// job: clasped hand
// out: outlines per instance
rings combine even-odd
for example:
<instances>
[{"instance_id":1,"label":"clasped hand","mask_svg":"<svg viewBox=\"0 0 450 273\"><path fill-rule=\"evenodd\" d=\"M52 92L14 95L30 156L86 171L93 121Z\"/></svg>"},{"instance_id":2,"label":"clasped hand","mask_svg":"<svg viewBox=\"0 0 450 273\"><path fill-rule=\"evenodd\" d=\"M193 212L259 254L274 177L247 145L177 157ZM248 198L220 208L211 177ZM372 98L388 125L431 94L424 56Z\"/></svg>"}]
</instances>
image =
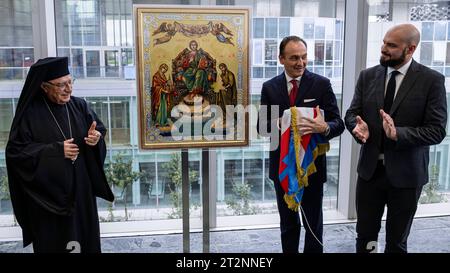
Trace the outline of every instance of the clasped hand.
<instances>
[{"instance_id":1,"label":"clasped hand","mask_svg":"<svg viewBox=\"0 0 450 273\"><path fill-rule=\"evenodd\" d=\"M74 139L72 137L71 139L64 141L64 152L65 158L75 161L79 153L79 149L77 145L73 143Z\"/></svg>"},{"instance_id":2,"label":"clasped hand","mask_svg":"<svg viewBox=\"0 0 450 273\"><path fill-rule=\"evenodd\" d=\"M314 118L302 117L300 123L298 123L298 128L301 135L301 136L318 133L322 134L326 132L328 125L325 121L323 116L318 105L315 110L316 110L317 116Z\"/></svg>"}]
</instances>

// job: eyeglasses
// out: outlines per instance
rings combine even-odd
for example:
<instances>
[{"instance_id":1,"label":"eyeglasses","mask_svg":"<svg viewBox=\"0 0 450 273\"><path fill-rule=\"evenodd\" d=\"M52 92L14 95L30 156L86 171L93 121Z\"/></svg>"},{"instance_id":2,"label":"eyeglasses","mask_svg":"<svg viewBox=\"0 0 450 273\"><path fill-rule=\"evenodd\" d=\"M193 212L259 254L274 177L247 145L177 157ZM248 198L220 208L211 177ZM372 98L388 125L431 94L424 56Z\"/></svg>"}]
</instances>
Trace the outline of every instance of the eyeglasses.
<instances>
[{"instance_id":1,"label":"eyeglasses","mask_svg":"<svg viewBox=\"0 0 450 273\"><path fill-rule=\"evenodd\" d=\"M60 89L64 89L67 86L72 86L74 83L76 79L74 78L65 82L57 83L45 82L50 85L51 85Z\"/></svg>"}]
</instances>

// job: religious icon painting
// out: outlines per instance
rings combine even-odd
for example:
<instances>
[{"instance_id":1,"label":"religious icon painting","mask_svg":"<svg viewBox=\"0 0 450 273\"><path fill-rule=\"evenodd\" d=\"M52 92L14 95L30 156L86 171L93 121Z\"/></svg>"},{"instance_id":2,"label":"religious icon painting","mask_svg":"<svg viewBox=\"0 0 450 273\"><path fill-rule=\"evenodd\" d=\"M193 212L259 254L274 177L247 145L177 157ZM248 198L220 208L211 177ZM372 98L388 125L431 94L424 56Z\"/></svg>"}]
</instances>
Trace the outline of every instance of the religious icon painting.
<instances>
[{"instance_id":1,"label":"religious icon painting","mask_svg":"<svg viewBox=\"0 0 450 273\"><path fill-rule=\"evenodd\" d=\"M249 124L248 110L249 92L249 9L236 7L232 8L208 8L164 7L149 5L134 5L136 44L137 83L139 111L140 148L145 149L232 147L248 146Z\"/></svg>"}]
</instances>

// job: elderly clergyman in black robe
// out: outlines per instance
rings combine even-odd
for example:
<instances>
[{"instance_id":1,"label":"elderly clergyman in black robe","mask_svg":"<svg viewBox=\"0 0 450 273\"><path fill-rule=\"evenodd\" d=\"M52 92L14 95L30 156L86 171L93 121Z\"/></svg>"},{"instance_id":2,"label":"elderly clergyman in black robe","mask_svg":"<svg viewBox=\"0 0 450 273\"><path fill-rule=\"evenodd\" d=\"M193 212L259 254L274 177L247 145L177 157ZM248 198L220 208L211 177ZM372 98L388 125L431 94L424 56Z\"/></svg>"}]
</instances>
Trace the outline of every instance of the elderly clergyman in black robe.
<instances>
[{"instance_id":1,"label":"elderly clergyman in black robe","mask_svg":"<svg viewBox=\"0 0 450 273\"><path fill-rule=\"evenodd\" d=\"M100 244L99 222L96 201L96 196L112 202L114 198L104 173L103 165L106 154L106 146L104 140L106 129L95 113L88 106L85 100L71 96L73 80L68 70L68 57L50 57L37 61L30 69L19 99L6 150L6 162L10 187L11 199L15 216L22 229L24 247L32 243L34 252L82 252L89 253L101 251Z\"/></svg>"}]
</instances>

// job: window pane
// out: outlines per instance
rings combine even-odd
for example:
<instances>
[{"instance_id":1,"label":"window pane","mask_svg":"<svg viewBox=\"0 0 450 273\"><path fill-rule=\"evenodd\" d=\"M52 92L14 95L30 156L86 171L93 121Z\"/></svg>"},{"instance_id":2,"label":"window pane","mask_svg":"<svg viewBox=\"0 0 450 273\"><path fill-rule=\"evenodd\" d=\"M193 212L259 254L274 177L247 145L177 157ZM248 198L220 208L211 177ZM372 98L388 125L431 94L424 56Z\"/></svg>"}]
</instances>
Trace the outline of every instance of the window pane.
<instances>
[{"instance_id":1,"label":"window pane","mask_svg":"<svg viewBox=\"0 0 450 273\"><path fill-rule=\"evenodd\" d=\"M269 179L269 175L266 173L264 177L264 196L263 200L266 201L272 201L270 200L276 201L275 186L273 181ZM269 163L269 158L265 158L264 165L265 170L269 170L270 166L269 167L270 161Z\"/></svg>"},{"instance_id":2,"label":"window pane","mask_svg":"<svg viewBox=\"0 0 450 273\"><path fill-rule=\"evenodd\" d=\"M277 38L278 36L278 20L275 18L268 18L266 19L265 32L265 38Z\"/></svg>"},{"instance_id":3,"label":"window pane","mask_svg":"<svg viewBox=\"0 0 450 273\"><path fill-rule=\"evenodd\" d=\"M429 42L422 42L421 45L420 58L420 62L425 65L431 65L432 61L433 51L433 44Z\"/></svg>"},{"instance_id":4,"label":"window pane","mask_svg":"<svg viewBox=\"0 0 450 273\"><path fill-rule=\"evenodd\" d=\"M315 66L313 70L314 72L315 73L323 76L324 74L324 67L320 66Z\"/></svg>"},{"instance_id":5,"label":"window pane","mask_svg":"<svg viewBox=\"0 0 450 273\"><path fill-rule=\"evenodd\" d=\"M264 64L263 59L263 41L259 40L253 40L253 54L252 62L253 60L253 65L262 65Z\"/></svg>"},{"instance_id":6,"label":"window pane","mask_svg":"<svg viewBox=\"0 0 450 273\"><path fill-rule=\"evenodd\" d=\"M277 76L277 67L266 67L265 70L265 78L269 79L274 77Z\"/></svg>"},{"instance_id":7,"label":"window pane","mask_svg":"<svg viewBox=\"0 0 450 273\"><path fill-rule=\"evenodd\" d=\"M249 187L250 196L250 200L262 200L263 190L262 192L263 183L262 170L263 166L262 163L262 159L258 158L253 158L249 155L244 157L248 158L244 160L244 181ZM255 157L257 156L252 156Z\"/></svg>"},{"instance_id":8,"label":"window pane","mask_svg":"<svg viewBox=\"0 0 450 273\"><path fill-rule=\"evenodd\" d=\"M278 53L278 44L276 40L266 40L265 49L265 64L268 66L275 66L277 65Z\"/></svg>"},{"instance_id":9,"label":"window pane","mask_svg":"<svg viewBox=\"0 0 450 273\"><path fill-rule=\"evenodd\" d=\"M76 6L69 6L69 10L73 12L68 14L69 20L70 37L71 45L79 46L83 45L83 32L82 19L78 12L77 14L76 11Z\"/></svg>"},{"instance_id":10,"label":"window pane","mask_svg":"<svg viewBox=\"0 0 450 273\"><path fill-rule=\"evenodd\" d=\"M0 99L0 149L4 149L8 140L10 127L12 122L13 116L13 108L12 99Z\"/></svg>"},{"instance_id":11,"label":"window pane","mask_svg":"<svg viewBox=\"0 0 450 273\"><path fill-rule=\"evenodd\" d=\"M338 78L341 77L342 77L342 67L335 67L334 70L334 77Z\"/></svg>"},{"instance_id":12,"label":"window pane","mask_svg":"<svg viewBox=\"0 0 450 273\"><path fill-rule=\"evenodd\" d=\"M284 71L284 67L279 66L278 69L278 75L282 74Z\"/></svg>"},{"instance_id":13,"label":"window pane","mask_svg":"<svg viewBox=\"0 0 450 273\"><path fill-rule=\"evenodd\" d=\"M324 76L328 78L332 78L333 76L333 69L330 67L326 67L325 70L325 74Z\"/></svg>"},{"instance_id":14,"label":"window pane","mask_svg":"<svg viewBox=\"0 0 450 273\"><path fill-rule=\"evenodd\" d=\"M309 20L307 21L305 21L304 26L304 35L303 35L305 39L313 39L314 37L314 23Z\"/></svg>"},{"instance_id":15,"label":"window pane","mask_svg":"<svg viewBox=\"0 0 450 273\"><path fill-rule=\"evenodd\" d=\"M121 77L127 79L135 79L135 69L131 58L126 62L122 62L127 66L121 71L119 62L121 57L110 51L122 53L122 47L132 47L134 39L133 35L132 12L132 0L104 0L100 1L88 0L83 1L63 0L56 0L55 4L57 43L58 47L69 47L78 46L81 50L81 54L77 52L76 58L83 60L79 56L85 56L86 66L85 72L82 62L75 62L77 66L76 72L78 77L93 77L97 78L106 77ZM102 46L116 47L114 49L108 48L108 52L103 52L106 48L99 50ZM95 54L91 51L99 51Z\"/></svg>"},{"instance_id":16,"label":"window pane","mask_svg":"<svg viewBox=\"0 0 450 273\"><path fill-rule=\"evenodd\" d=\"M327 41L326 44L326 60L333 60L333 42L331 41Z\"/></svg>"},{"instance_id":17,"label":"window pane","mask_svg":"<svg viewBox=\"0 0 450 273\"><path fill-rule=\"evenodd\" d=\"M435 39L433 40L437 40L442 41L446 40L446 31L447 23L443 22L436 22L435 25Z\"/></svg>"},{"instance_id":18,"label":"window pane","mask_svg":"<svg viewBox=\"0 0 450 273\"><path fill-rule=\"evenodd\" d=\"M72 72L75 78L84 78L84 72L83 57L83 53L82 49L72 49L71 52L71 60Z\"/></svg>"},{"instance_id":19,"label":"window pane","mask_svg":"<svg viewBox=\"0 0 450 273\"><path fill-rule=\"evenodd\" d=\"M336 20L335 39L340 40L344 38L342 36L343 22L339 20Z\"/></svg>"},{"instance_id":20,"label":"window pane","mask_svg":"<svg viewBox=\"0 0 450 273\"><path fill-rule=\"evenodd\" d=\"M115 50L116 51L111 51L107 50L109 51L105 51L105 76L108 77L118 77L119 75L119 52Z\"/></svg>"},{"instance_id":21,"label":"window pane","mask_svg":"<svg viewBox=\"0 0 450 273\"><path fill-rule=\"evenodd\" d=\"M324 63L324 42L322 41L316 41L315 46L315 65L323 65Z\"/></svg>"},{"instance_id":22,"label":"window pane","mask_svg":"<svg viewBox=\"0 0 450 273\"><path fill-rule=\"evenodd\" d=\"M105 126L107 129L109 124L108 115L108 107L107 98L103 98L99 97L95 98L96 97L87 97L86 100L90 108L94 111ZM105 141L108 145L109 141L109 133L108 131L105 137Z\"/></svg>"},{"instance_id":23,"label":"window pane","mask_svg":"<svg viewBox=\"0 0 450 273\"><path fill-rule=\"evenodd\" d=\"M252 71L253 73L253 78L261 78L265 77L263 75L263 70L265 70L261 67L253 67Z\"/></svg>"},{"instance_id":24,"label":"window pane","mask_svg":"<svg viewBox=\"0 0 450 273\"><path fill-rule=\"evenodd\" d=\"M315 38L318 39L325 39L325 26L320 25L316 25L315 28Z\"/></svg>"},{"instance_id":25,"label":"window pane","mask_svg":"<svg viewBox=\"0 0 450 273\"><path fill-rule=\"evenodd\" d=\"M156 175L156 164L153 162L139 162L140 172L145 172L145 176L140 180L140 194L141 204L147 204L151 206L159 207L160 199L164 197L164 189L162 179Z\"/></svg>"},{"instance_id":26,"label":"window pane","mask_svg":"<svg viewBox=\"0 0 450 273\"><path fill-rule=\"evenodd\" d=\"M343 49L342 46L342 42L338 41L335 42L334 52L334 56L335 64L340 65L342 60L342 53Z\"/></svg>"},{"instance_id":27,"label":"window pane","mask_svg":"<svg viewBox=\"0 0 450 273\"><path fill-rule=\"evenodd\" d=\"M279 29L279 38L283 38L290 35L290 20L287 18L280 18L279 23L280 24Z\"/></svg>"},{"instance_id":28,"label":"window pane","mask_svg":"<svg viewBox=\"0 0 450 273\"><path fill-rule=\"evenodd\" d=\"M254 18L253 21L253 34L254 38L264 38L264 19L262 18Z\"/></svg>"},{"instance_id":29,"label":"window pane","mask_svg":"<svg viewBox=\"0 0 450 273\"><path fill-rule=\"evenodd\" d=\"M133 51L134 50L130 48L126 48L121 50L122 54L122 66L127 66L134 65Z\"/></svg>"},{"instance_id":30,"label":"window pane","mask_svg":"<svg viewBox=\"0 0 450 273\"><path fill-rule=\"evenodd\" d=\"M87 77L100 77L100 52L98 51L86 51L86 61Z\"/></svg>"},{"instance_id":31,"label":"window pane","mask_svg":"<svg viewBox=\"0 0 450 273\"><path fill-rule=\"evenodd\" d=\"M27 67L30 67L34 62L34 50L31 48L6 48L4 49L0 49L0 79L10 80L17 79L25 79L27 71L28 71Z\"/></svg>"},{"instance_id":32,"label":"window pane","mask_svg":"<svg viewBox=\"0 0 450 273\"><path fill-rule=\"evenodd\" d=\"M32 47L33 45L32 17L31 8L31 0L23 0L7 1L3 0L0 5L0 34L2 35L0 41L0 47Z\"/></svg>"},{"instance_id":33,"label":"window pane","mask_svg":"<svg viewBox=\"0 0 450 273\"><path fill-rule=\"evenodd\" d=\"M450 22L448 23L447 24L447 40L450 40Z\"/></svg>"},{"instance_id":34,"label":"window pane","mask_svg":"<svg viewBox=\"0 0 450 273\"><path fill-rule=\"evenodd\" d=\"M236 188L240 185L242 185L242 161L240 160L225 160L225 165L224 163L225 169L224 183L225 187L225 200L233 198L237 190Z\"/></svg>"},{"instance_id":35,"label":"window pane","mask_svg":"<svg viewBox=\"0 0 450 273\"><path fill-rule=\"evenodd\" d=\"M446 58L446 65L450 66L450 42L447 42Z\"/></svg>"},{"instance_id":36,"label":"window pane","mask_svg":"<svg viewBox=\"0 0 450 273\"><path fill-rule=\"evenodd\" d=\"M440 66L444 65L446 57L446 43L444 42L434 42L433 45L433 65L436 66Z\"/></svg>"},{"instance_id":37,"label":"window pane","mask_svg":"<svg viewBox=\"0 0 450 273\"><path fill-rule=\"evenodd\" d=\"M121 97L111 97L109 102L111 109L111 125L112 145L130 145L130 126L129 119L130 121L129 112L129 99Z\"/></svg>"},{"instance_id":38,"label":"window pane","mask_svg":"<svg viewBox=\"0 0 450 273\"><path fill-rule=\"evenodd\" d=\"M422 40L433 40L434 27L434 23L427 22L425 23L426 22L422 23Z\"/></svg>"}]
</instances>

